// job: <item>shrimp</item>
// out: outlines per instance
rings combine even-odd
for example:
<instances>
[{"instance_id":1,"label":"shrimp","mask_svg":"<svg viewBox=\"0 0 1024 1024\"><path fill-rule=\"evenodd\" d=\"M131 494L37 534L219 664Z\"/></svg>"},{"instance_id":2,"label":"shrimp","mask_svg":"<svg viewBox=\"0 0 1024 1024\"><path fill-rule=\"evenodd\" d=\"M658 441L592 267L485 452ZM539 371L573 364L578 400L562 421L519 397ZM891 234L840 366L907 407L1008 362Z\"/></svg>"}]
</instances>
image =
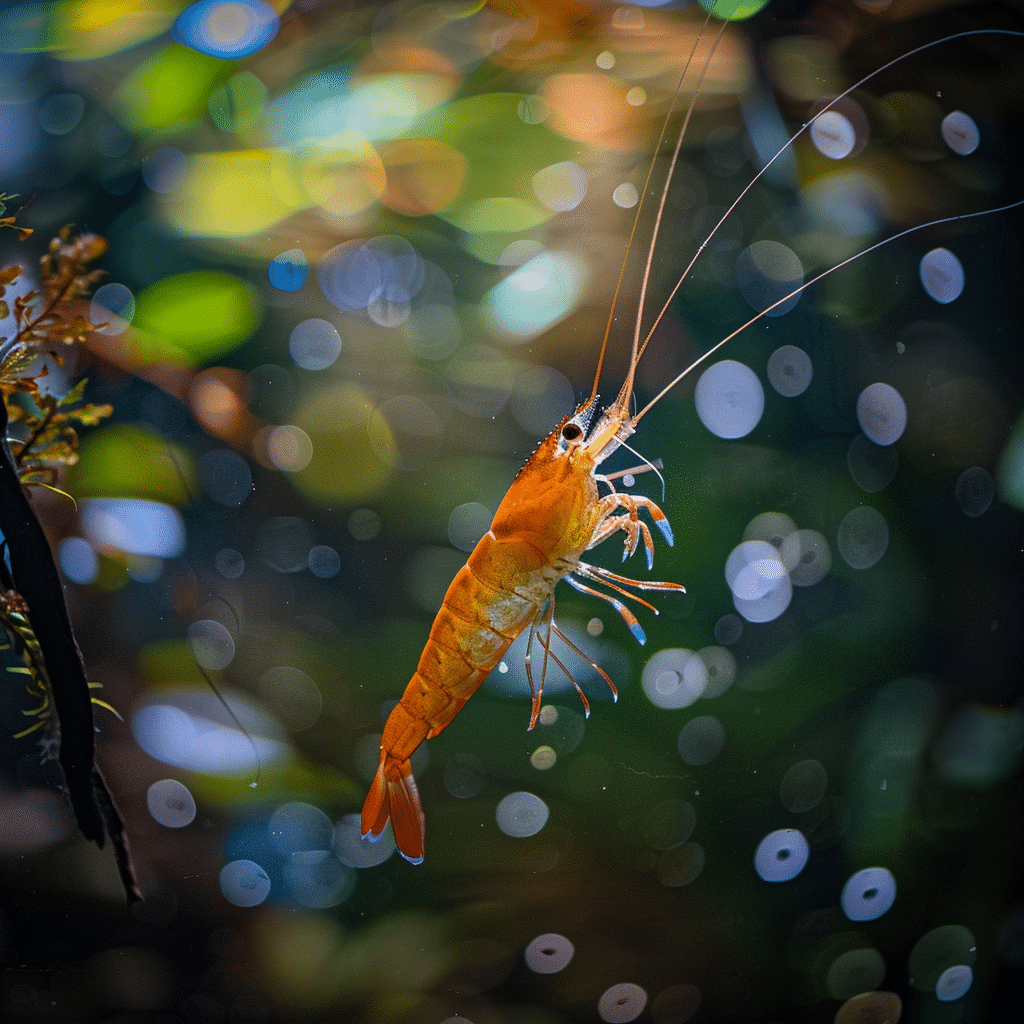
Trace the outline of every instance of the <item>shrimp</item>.
<instances>
[{"instance_id":1,"label":"shrimp","mask_svg":"<svg viewBox=\"0 0 1024 1024\"><path fill-rule=\"evenodd\" d=\"M556 586L563 580L580 592L609 602L641 644L646 636L635 614L619 597L629 598L657 614L657 609L635 591L686 592L680 583L631 579L583 560L586 552L623 533L623 560L634 554L642 543L649 571L653 566L655 546L646 515L670 546L674 535L665 512L650 498L621 492L614 483L628 474L659 470L654 463L612 473L601 472L604 462L621 450L633 451L628 442L641 419L672 389L732 339L833 271L914 230L977 214L961 214L912 227L872 245L814 277L764 309L692 362L639 411L632 412L636 369L653 334L701 253L752 187L814 121L809 121L772 157L731 204L694 255L641 341L645 296L668 188L700 87L699 81L680 130L655 218L641 283L630 358L623 382L613 401L601 409L598 386L626 264L654 167L652 163L630 233L589 396L547 435L518 473L496 511L489 529L476 545L445 593L413 677L386 721L380 746L380 762L361 811L363 838L378 840L390 819L397 848L414 865L424 860L425 819L409 759L420 744L444 731L521 634L529 630L525 664L532 700L528 731L538 722L548 661L552 660L574 685L589 716L589 703L572 674L550 647L553 634L601 675L617 699L614 681L561 630L554 620ZM981 30L960 33L920 46L865 77L818 111L818 118L855 89L899 61L953 39L982 34L1021 35L1011 30ZM544 652L539 679L535 681L530 659L536 639ZM724 21L704 66L705 72L728 22ZM666 133L672 110L668 111L658 147ZM689 69L689 60L676 91L677 98Z\"/></svg>"}]
</instances>

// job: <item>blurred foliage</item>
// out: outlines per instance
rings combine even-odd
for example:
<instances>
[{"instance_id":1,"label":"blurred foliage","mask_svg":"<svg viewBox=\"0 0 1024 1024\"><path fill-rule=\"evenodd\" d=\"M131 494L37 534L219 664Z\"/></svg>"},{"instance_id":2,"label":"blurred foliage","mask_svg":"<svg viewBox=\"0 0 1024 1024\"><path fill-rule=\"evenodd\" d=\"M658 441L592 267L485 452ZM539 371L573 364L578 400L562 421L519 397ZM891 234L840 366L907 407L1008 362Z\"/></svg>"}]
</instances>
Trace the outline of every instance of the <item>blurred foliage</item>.
<instances>
[{"instance_id":1,"label":"blurred foliage","mask_svg":"<svg viewBox=\"0 0 1024 1024\"><path fill-rule=\"evenodd\" d=\"M569 683L550 671L542 722L528 734L529 698L518 646L449 727L413 759L427 816L427 859L419 869L353 835L385 717L410 677L445 589L532 447L590 387L633 209L653 156L659 184L694 87L684 84L665 142L656 141L694 42L702 65L713 47L700 10L578 2L63 2L0 11L0 187L37 199L19 218L44 238L72 220L87 231L59 238L42 271L67 289L68 316L39 322L65 366L48 365L53 391L12 398L12 427L45 469L70 460L74 430L114 409L86 438L65 485L78 502L34 492L55 546L87 665L127 724L102 721L99 757L126 817L146 902L124 913L112 867L76 839L31 736L0 745L2 1011L10 1021L179 1019L549 1023L593 1019L612 985L642 987L613 993L604 1020L835 1020L986 1021L1020 965L1022 660L1020 210L946 221L890 243L819 282L786 315L760 321L721 351L770 383L769 358L786 344L808 354L814 378L795 398L765 385L763 418L744 438L716 437L697 414L688 377L644 418L633 445L664 468L636 481L670 516L676 546L658 542L653 576L688 586L639 614L649 642L640 649L611 609L561 587L557 621L616 681L618 705L586 664L570 662L594 709L586 721ZM976 37L917 53L851 94L865 125L850 156L834 160L802 134L709 239L708 234L766 159L831 96L914 47L964 29L1022 27L1013 3L777 2L726 30L707 66L668 194L648 291L645 326L700 250L637 370L640 406L753 313L736 281L737 256L759 238L786 244L810 278L900 230L1020 200L1021 38ZM724 574L731 553L757 532L766 511L823 537L831 565L769 622L743 619ZM657 195L647 194L615 317L600 389L612 395L622 381ZM857 399L874 382L889 383L906 403L907 430L892 446L866 441ZM23 333L56 293L31 269L6 280L0 336ZM852 920L842 906L843 885L868 867L893 873L896 899L880 917ZM810 856L789 882L766 882L753 866L759 843L787 828L805 836ZM941 304L922 288L921 259L937 246L954 252L965 270L964 294ZM849 514L868 507L883 519L888 544L862 569L849 560ZM683 669L652 682L644 666L667 650L699 652L715 669L685 701ZM517 838L498 827L498 804L523 791L547 805L546 825ZM551 932L575 946L564 970L539 974L523 958L530 941ZM967 157L949 151L939 125L958 108L975 119L982 144ZM19 686L5 688L0 713L11 737L25 726ZM688 753L688 726L723 738L706 764ZM99 256L115 292L87 294ZM614 569L618 547L592 556Z\"/></svg>"}]
</instances>

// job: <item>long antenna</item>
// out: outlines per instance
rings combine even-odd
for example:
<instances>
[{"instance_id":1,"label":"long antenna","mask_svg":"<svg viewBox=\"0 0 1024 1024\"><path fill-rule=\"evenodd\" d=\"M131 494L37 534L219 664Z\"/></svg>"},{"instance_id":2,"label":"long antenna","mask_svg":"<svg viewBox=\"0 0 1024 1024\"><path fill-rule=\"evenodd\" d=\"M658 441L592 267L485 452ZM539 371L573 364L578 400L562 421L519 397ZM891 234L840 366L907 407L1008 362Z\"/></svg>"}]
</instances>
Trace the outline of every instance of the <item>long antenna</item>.
<instances>
[{"instance_id":1,"label":"long antenna","mask_svg":"<svg viewBox=\"0 0 1024 1024\"><path fill-rule=\"evenodd\" d=\"M850 94L878 75L906 59L935 47L961 39L979 36L1001 35L1024 38L1024 33L1015 30L993 28L962 31L921 45L897 57L865 76L835 97L793 135L745 186L701 244L671 291L648 331L636 354L631 371L639 360L674 299L698 259L723 225L754 186L770 168L818 118ZM886 244L913 232L944 223L1009 210L1024 204L1023 200L999 208L951 216L911 227L878 242L823 272L760 312L701 356L682 372L630 420L633 426L666 394L690 373L730 340L818 281L844 266Z\"/></svg>"},{"instance_id":2,"label":"long antenna","mask_svg":"<svg viewBox=\"0 0 1024 1024\"><path fill-rule=\"evenodd\" d=\"M629 233L613 295L605 330L599 352L592 389L589 401L593 402L597 397L600 377L614 320L617 305L633 242L637 232L644 203L652 178L655 162L652 158ZM656 156L667 133L670 118L674 112L683 84L702 38L713 13L709 11L698 33L673 93L671 103L662 125L661 131L654 149ZM696 92L685 117L687 124L696 99ZM633 357L630 362L635 362L636 350L636 340L634 340ZM649 267L653 250L653 243L647 259ZM659 208L658 224L664 202L664 197ZM632 366L628 378L632 381ZM644 274L644 288L648 274Z\"/></svg>"},{"instance_id":3,"label":"long antenna","mask_svg":"<svg viewBox=\"0 0 1024 1024\"><path fill-rule=\"evenodd\" d=\"M654 223L641 282L628 372L616 400L616 405L623 408L631 396L637 363L643 350L640 344L643 314L657 240L670 187L681 149L703 83L725 31L730 22L726 18L721 25L702 68L678 135L663 187ZM667 131L669 118L674 108L683 80L681 77L669 113L666 117L658 143L658 150ZM654 164L653 158L645 189L649 183ZM710 12L700 32L706 27L711 16ZM659 313L658 320L664 315L664 310ZM649 338L649 333L644 342L644 348ZM696 42L690 59L696 51Z\"/></svg>"}]
</instances>

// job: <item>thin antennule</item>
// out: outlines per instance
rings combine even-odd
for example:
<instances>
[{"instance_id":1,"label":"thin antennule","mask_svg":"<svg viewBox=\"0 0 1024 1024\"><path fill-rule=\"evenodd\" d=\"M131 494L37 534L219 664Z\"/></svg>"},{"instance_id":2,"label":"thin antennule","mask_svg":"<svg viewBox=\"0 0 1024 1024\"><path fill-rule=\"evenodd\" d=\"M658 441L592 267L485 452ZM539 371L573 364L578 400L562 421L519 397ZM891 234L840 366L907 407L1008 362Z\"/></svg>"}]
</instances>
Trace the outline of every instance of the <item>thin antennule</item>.
<instances>
[{"instance_id":1,"label":"thin antennule","mask_svg":"<svg viewBox=\"0 0 1024 1024\"><path fill-rule=\"evenodd\" d=\"M781 156L810 128L814 121L867 82L910 57L940 45L975 36L1003 35L1021 37L1022 33L1016 30L992 28L968 30L925 43L897 57L869 73L835 97L797 131L787 141L754 176L737 196L701 244L672 289L654 320L636 354L633 365L638 363L653 335L696 262L724 224L755 185ZM634 426L665 394L729 340L817 281L878 247L914 231L963 218L1005 211L1021 204L1015 203L997 209L957 215L915 226L881 241L824 272L778 301L717 344L683 371L630 421Z\"/></svg>"},{"instance_id":2,"label":"thin antennule","mask_svg":"<svg viewBox=\"0 0 1024 1024\"><path fill-rule=\"evenodd\" d=\"M663 186L647 252L646 260L640 286L629 367L615 404L622 408L631 395L638 361L650 337L649 332L641 347L640 342L643 314L656 245L672 180L683 142L705 78L730 21L724 18L702 67L677 138ZM667 132L668 124L683 82L681 76L669 111L665 119L655 152L657 153ZM692 60L701 37L713 13L713 9L708 14L687 64ZM645 194L655 165L653 158L645 185ZM663 310L655 321L655 326L664 314Z\"/></svg>"},{"instance_id":3,"label":"thin antennule","mask_svg":"<svg viewBox=\"0 0 1024 1024\"><path fill-rule=\"evenodd\" d=\"M652 179L655 161L651 159L625 248L612 298L605 330L598 356L592 389L589 401L593 402L597 397L600 378L629 257L638 228L645 198ZM655 154L659 151L666 134L671 116L674 112L681 89L706 28L713 15L709 12L697 35L677 83L654 150ZM640 311L638 311L638 323L628 380L632 381L632 370L635 363ZM686 123L688 123L696 98L696 91L686 115ZM655 238L664 202L663 198L655 228ZM649 272L644 273L643 283L645 289ZM650 252L648 258L648 271L651 263ZM701 82L705 75L702 71ZM653 238L651 250L653 253Z\"/></svg>"}]
</instances>

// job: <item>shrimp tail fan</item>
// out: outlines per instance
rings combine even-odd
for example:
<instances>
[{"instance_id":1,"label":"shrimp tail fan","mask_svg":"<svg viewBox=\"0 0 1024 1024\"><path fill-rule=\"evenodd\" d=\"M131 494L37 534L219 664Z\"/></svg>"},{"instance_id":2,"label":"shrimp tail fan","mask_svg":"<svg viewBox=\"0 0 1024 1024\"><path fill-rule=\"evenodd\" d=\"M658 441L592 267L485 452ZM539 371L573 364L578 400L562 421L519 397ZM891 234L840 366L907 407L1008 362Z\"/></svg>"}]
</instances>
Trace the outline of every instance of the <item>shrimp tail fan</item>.
<instances>
[{"instance_id":1,"label":"shrimp tail fan","mask_svg":"<svg viewBox=\"0 0 1024 1024\"><path fill-rule=\"evenodd\" d=\"M422 863L424 855L425 819L409 760L398 762L385 757L381 762L362 809L361 826L363 837L374 841L380 837L389 819L392 823L396 846L403 857L414 864Z\"/></svg>"}]
</instances>

